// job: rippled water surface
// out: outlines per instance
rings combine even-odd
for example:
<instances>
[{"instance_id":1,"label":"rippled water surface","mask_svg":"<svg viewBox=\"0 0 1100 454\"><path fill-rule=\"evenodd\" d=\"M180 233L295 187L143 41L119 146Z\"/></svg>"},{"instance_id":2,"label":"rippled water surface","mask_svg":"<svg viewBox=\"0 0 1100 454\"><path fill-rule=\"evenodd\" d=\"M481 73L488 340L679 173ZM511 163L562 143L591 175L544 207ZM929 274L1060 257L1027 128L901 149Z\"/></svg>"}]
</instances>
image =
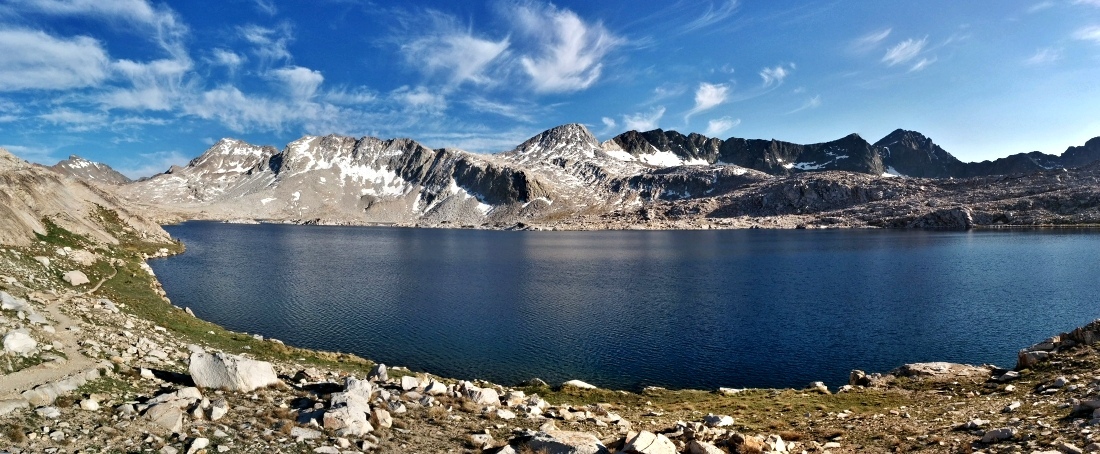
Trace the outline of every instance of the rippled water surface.
<instances>
[{"instance_id":1,"label":"rippled water surface","mask_svg":"<svg viewBox=\"0 0 1100 454\"><path fill-rule=\"evenodd\" d=\"M371 359L456 378L480 378L507 384L538 376L552 383L577 378L606 387L633 388L649 385L698 388L802 386L815 379L843 385L851 368L882 372L907 362L940 360L1013 366L1017 349L1100 317L1100 235L1095 232L928 232L869 231L527 232L227 224L193 222L166 228L189 247L184 255L150 262L174 303L231 329L261 334L305 347L352 352Z\"/></svg>"}]
</instances>

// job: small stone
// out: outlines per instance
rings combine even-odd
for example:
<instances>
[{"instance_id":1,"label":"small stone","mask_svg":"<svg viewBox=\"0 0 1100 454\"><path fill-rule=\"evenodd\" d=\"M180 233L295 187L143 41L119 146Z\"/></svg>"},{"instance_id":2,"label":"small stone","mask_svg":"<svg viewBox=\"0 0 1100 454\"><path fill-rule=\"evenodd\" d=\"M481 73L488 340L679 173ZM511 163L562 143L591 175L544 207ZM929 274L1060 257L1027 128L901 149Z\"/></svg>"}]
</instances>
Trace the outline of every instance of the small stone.
<instances>
[{"instance_id":1,"label":"small stone","mask_svg":"<svg viewBox=\"0 0 1100 454\"><path fill-rule=\"evenodd\" d=\"M1015 402L1012 402L1001 411L1007 413L1012 412L1020 408L1022 404L1018 401L1013 401Z\"/></svg>"},{"instance_id":2,"label":"small stone","mask_svg":"<svg viewBox=\"0 0 1100 454\"><path fill-rule=\"evenodd\" d=\"M1008 440L1014 437L1016 433L1015 429L1006 427L1004 428L993 429L986 432L982 437L981 442L986 444L999 442L1000 441Z\"/></svg>"},{"instance_id":3,"label":"small stone","mask_svg":"<svg viewBox=\"0 0 1100 454\"><path fill-rule=\"evenodd\" d=\"M505 420L511 420L516 418L516 414L514 412L504 409L497 409L495 412L495 416L500 419Z\"/></svg>"},{"instance_id":4,"label":"small stone","mask_svg":"<svg viewBox=\"0 0 1100 454\"><path fill-rule=\"evenodd\" d=\"M195 439L191 444L185 454L194 454L206 448L210 445L210 440L206 438L201 437Z\"/></svg>"},{"instance_id":5,"label":"small stone","mask_svg":"<svg viewBox=\"0 0 1100 454\"><path fill-rule=\"evenodd\" d=\"M100 406L98 401L94 399L82 399L79 404L81 409L88 411L95 411L99 410Z\"/></svg>"},{"instance_id":6,"label":"small stone","mask_svg":"<svg viewBox=\"0 0 1100 454\"><path fill-rule=\"evenodd\" d=\"M61 415L60 411L56 407L50 406L45 406L47 407L42 407L35 410L35 413L43 417L51 419L55 419L60 417Z\"/></svg>"},{"instance_id":7,"label":"small stone","mask_svg":"<svg viewBox=\"0 0 1100 454\"><path fill-rule=\"evenodd\" d=\"M709 414L703 418L703 423L710 427L724 427L729 426L734 424L734 419L727 415L719 415Z\"/></svg>"}]
</instances>

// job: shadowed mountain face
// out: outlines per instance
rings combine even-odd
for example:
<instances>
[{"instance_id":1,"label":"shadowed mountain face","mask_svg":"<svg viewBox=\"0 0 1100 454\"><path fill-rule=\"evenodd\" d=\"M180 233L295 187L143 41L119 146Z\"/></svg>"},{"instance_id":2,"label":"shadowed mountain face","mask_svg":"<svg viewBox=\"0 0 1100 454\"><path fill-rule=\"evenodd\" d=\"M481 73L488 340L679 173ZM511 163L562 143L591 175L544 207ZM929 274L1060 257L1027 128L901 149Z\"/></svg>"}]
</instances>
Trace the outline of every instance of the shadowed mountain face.
<instances>
[{"instance_id":1,"label":"shadowed mountain face","mask_svg":"<svg viewBox=\"0 0 1100 454\"><path fill-rule=\"evenodd\" d=\"M1100 138L1092 139L1083 146L1070 148L1060 156L1035 152L1015 154L992 161L964 163L937 145L929 138L917 132L898 129L873 144L867 142L855 134L831 142L803 145L780 141L732 138L724 140L693 134L685 136L675 131L658 130L644 132L628 132L615 137L608 142L637 158L667 154L673 159L711 164L728 163L777 175L784 175L809 171L842 170L876 175L887 174L926 178L962 178L979 176L1029 173L1044 170L1079 167L1100 160Z\"/></svg>"},{"instance_id":2,"label":"shadowed mountain face","mask_svg":"<svg viewBox=\"0 0 1100 454\"><path fill-rule=\"evenodd\" d=\"M478 154L452 149L430 149L413 140L306 136L279 150L225 138L185 166L118 188L121 197L149 206L163 208L181 218L344 224L394 223L403 225L507 227L537 225L571 228L618 228L663 220L810 216L811 223L835 212L849 213L821 225L871 225L901 227L971 226L975 218L957 206L995 200L1002 193L1026 194L1026 190L1002 179L984 183L995 189L983 193L986 199L952 199L953 208L943 208L937 197L946 197L953 178L1007 174L1031 174L1094 160L1100 153L1100 140L1094 140L1059 157L1032 152L980 163L963 163L918 132L898 130L872 145L855 133L831 142L804 145L772 140L718 139L669 131L627 132L601 144L583 125L569 124L540 133L510 151L498 154ZM1009 223L1020 216L1001 218L987 212L978 219ZM1065 223L1092 218L1069 209ZM1054 218L1040 214L1025 218L1034 223ZM1042 202L1023 211L1042 209Z\"/></svg>"}]
</instances>

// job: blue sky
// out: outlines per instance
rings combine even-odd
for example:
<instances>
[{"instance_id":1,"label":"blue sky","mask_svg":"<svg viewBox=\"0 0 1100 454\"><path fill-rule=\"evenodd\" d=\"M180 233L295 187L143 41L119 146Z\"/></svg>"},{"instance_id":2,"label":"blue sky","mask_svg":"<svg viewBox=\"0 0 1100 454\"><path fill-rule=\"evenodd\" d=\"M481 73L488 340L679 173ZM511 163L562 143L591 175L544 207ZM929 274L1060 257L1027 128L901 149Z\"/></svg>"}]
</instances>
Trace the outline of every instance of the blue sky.
<instances>
[{"instance_id":1,"label":"blue sky","mask_svg":"<svg viewBox=\"0 0 1100 454\"><path fill-rule=\"evenodd\" d=\"M602 141L626 130L661 128L721 137L770 138L805 143L829 141L854 132L873 142L898 127L920 131L966 162L1035 150L1057 154L1100 133L1100 0L954 1L856 1L812 2L744 0L643 2L622 0L541 2L527 1L194 0L167 2L140 0L8 0L0 4L0 145L28 160L50 164L73 153L107 163L132 176L147 175L187 161L224 136L280 147L306 133L412 137L431 147L455 147L477 152L503 152L542 130L565 123L585 123Z\"/></svg>"}]
</instances>

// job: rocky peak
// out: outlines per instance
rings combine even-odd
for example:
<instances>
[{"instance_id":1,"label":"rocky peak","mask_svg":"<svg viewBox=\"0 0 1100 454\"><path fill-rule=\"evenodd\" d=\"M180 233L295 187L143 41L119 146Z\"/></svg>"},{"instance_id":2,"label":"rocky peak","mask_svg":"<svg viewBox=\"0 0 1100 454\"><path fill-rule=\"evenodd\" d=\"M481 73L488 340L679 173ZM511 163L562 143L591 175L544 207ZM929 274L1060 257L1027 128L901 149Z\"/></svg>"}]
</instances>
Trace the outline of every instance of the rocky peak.
<instances>
[{"instance_id":1,"label":"rocky peak","mask_svg":"<svg viewBox=\"0 0 1100 454\"><path fill-rule=\"evenodd\" d=\"M1066 167L1080 167L1100 160L1100 137L1096 137L1089 140L1082 146L1076 146L1070 147L1062 154L1061 158L1062 164Z\"/></svg>"},{"instance_id":2,"label":"rocky peak","mask_svg":"<svg viewBox=\"0 0 1100 454\"><path fill-rule=\"evenodd\" d=\"M70 155L68 159L59 162L50 168L59 173L83 180L115 185L130 183L132 180L118 172L106 164L90 161L77 155Z\"/></svg>"},{"instance_id":3,"label":"rocky peak","mask_svg":"<svg viewBox=\"0 0 1100 454\"><path fill-rule=\"evenodd\" d=\"M573 123L552 128L541 133L524 142L514 151L521 153L568 148L582 147L591 149L600 148L599 142L595 137L584 125Z\"/></svg>"},{"instance_id":4,"label":"rocky peak","mask_svg":"<svg viewBox=\"0 0 1100 454\"><path fill-rule=\"evenodd\" d=\"M957 176L961 175L965 166L962 162L936 144L929 138L918 132L901 129L897 129L875 143L879 150L884 164L889 172L914 177L928 177L941 178Z\"/></svg>"},{"instance_id":5,"label":"rocky peak","mask_svg":"<svg viewBox=\"0 0 1100 454\"><path fill-rule=\"evenodd\" d=\"M0 170L13 170L27 166L26 162L12 154L7 150L3 148L0 148Z\"/></svg>"},{"instance_id":6,"label":"rocky peak","mask_svg":"<svg viewBox=\"0 0 1100 454\"><path fill-rule=\"evenodd\" d=\"M236 139L224 138L212 146L201 155L191 161L187 166L190 171L214 174L241 174L265 164L267 160L278 152L274 147L253 145Z\"/></svg>"}]
</instances>

